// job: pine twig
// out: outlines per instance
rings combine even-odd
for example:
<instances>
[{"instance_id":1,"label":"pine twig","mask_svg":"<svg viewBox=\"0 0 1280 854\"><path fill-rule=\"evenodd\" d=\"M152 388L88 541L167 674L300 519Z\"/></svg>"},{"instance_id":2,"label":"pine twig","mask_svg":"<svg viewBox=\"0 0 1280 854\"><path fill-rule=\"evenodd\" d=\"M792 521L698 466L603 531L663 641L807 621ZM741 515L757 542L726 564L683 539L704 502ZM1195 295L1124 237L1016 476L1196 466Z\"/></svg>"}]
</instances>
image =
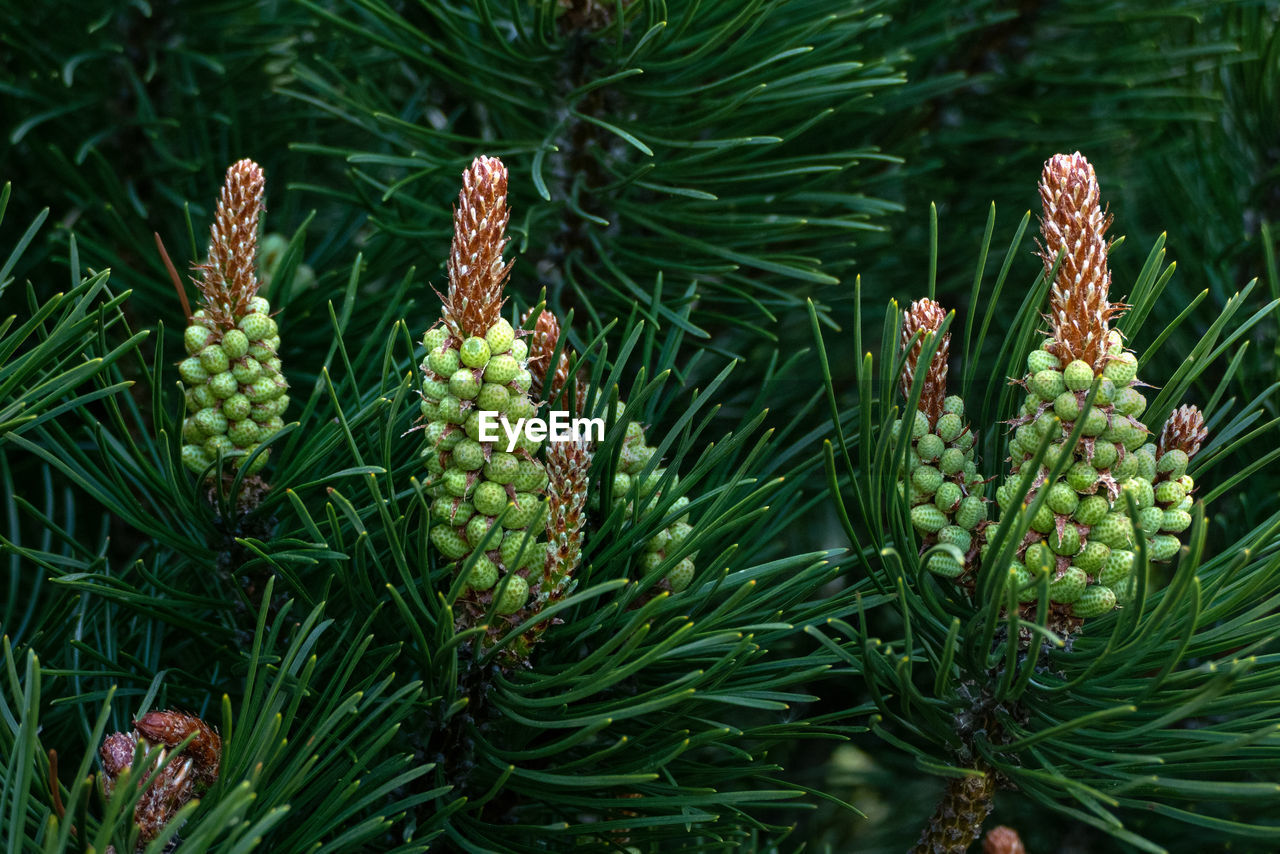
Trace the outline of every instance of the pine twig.
<instances>
[{"instance_id":1,"label":"pine twig","mask_svg":"<svg viewBox=\"0 0 1280 854\"><path fill-rule=\"evenodd\" d=\"M949 779L943 795L911 854L963 854L979 836L982 824L991 811L995 782L991 773L980 776L966 776Z\"/></svg>"}]
</instances>

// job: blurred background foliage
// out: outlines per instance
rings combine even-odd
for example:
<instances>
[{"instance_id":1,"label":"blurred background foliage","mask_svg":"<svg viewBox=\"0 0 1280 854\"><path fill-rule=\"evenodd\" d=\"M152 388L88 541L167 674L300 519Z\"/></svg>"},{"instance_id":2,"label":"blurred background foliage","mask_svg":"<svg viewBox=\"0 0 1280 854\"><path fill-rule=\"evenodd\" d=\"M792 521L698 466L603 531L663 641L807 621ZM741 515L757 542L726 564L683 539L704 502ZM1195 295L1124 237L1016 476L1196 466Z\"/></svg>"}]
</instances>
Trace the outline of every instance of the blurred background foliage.
<instances>
[{"instance_id":1,"label":"blurred background foliage","mask_svg":"<svg viewBox=\"0 0 1280 854\"><path fill-rule=\"evenodd\" d=\"M181 581L191 612L155 611L176 572L226 553L238 532L171 482L158 432L168 405L154 383L181 352L175 334L141 334L181 324L181 309L154 244L158 232L180 270L200 259L216 191L227 163L252 156L267 172L267 229L292 238L269 297L284 310L284 361L293 385L317 400L310 425L368 410L363 439L375 446L399 424L380 408L412 360L401 339L421 333L437 311L427 284L441 285L458 174L478 152L502 156L511 171L516 303L573 312L572 344L583 350L614 319L613 343L641 320L652 344L634 366L673 374L645 412L657 435L679 423L681 386L705 386L728 362L738 363L717 387L717 429L781 427L784 467L793 478L777 520L754 537L760 562L847 546L822 495L817 375L806 299L818 304L841 408L853 418L855 281L869 307L926 293L935 255L937 299L964 311L993 201L998 248L1030 209L1041 162L1057 151L1082 150L1095 165L1125 242L1112 258L1118 288L1135 278L1160 234L1179 270L1136 344L1143 347L1201 290L1209 294L1165 348L1169 359L1185 357L1232 293L1254 276L1253 309L1280 295L1272 232L1280 200L1279 3L1265 2L790 0L447 2L372 0L71 1L57 4L0 3L0 180L12 181L0 246L17 249L0 274L0 317L29 315L71 282L113 330L100 342L70 321L42 353L93 352L105 360L76 430L40 423L4 445L8 537L71 573L134 565L146 596L46 582L10 551L3 628L17 646L57 626L37 651L63 684L42 711L46 735L76 756L91 744L95 710L116 683L113 727L121 726L121 697L155 697L161 670L171 699L219 717L210 697L258 665L230 649L253 638L257 610L240 577ZM869 737L839 746L822 739L773 746L792 783L832 792L869 815L870 821L823 801L779 847L832 845L834 850L902 850L932 806L936 784ZM1227 394L1252 401L1277 382L1275 321L1254 325ZM323 503L323 478L358 465L340 429L282 439L317 468L292 472ZM812 683L792 713L820 722L865 723L864 689L848 679ZM1220 501L1210 537L1225 542L1258 524L1274 510L1275 475L1260 474L1237 504ZM1096 835L1010 800L1008 821L1032 829L1033 850L1099 850ZM813 569L807 594L847 613L848 589ZM354 353L332 396L322 368L342 363L329 306ZM206 636L225 646L215 680L174 662L207 657ZM55 464L58 446L84 453L71 465L103 478L100 490ZM157 527L130 504L146 498L176 519ZM1010 280L1028 282L1039 264L1023 246ZM331 631L354 638L368 612L358 608ZM787 635L787 656L819 655L807 641ZM1189 396L1201 403L1216 391L1211 369ZM1199 851L1200 839L1168 837L1169 847ZM8 374L31 386L35 359ZM356 681L372 685L382 671L371 665ZM285 785L265 805L298 798ZM309 588L299 576L286 585L295 597ZM375 774L396 774L390 754ZM401 457L377 465L408 472Z\"/></svg>"}]
</instances>

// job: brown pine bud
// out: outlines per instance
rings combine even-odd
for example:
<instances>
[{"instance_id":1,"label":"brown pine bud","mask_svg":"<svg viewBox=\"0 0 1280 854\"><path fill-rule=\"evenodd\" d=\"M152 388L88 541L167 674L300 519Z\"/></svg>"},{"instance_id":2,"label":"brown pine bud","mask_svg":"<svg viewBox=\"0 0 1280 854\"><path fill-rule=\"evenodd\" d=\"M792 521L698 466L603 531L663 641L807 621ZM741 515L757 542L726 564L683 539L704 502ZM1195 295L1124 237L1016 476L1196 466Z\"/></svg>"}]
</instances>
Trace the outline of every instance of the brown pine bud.
<instances>
[{"instance_id":1,"label":"brown pine bud","mask_svg":"<svg viewBox=\"0 0 1280 854\"><path fill-rule=\"evenodd\" d=\"M228 169L211 227L208 260L196 268L202 274L196 283L204 299L203 311L218 329L230 330L247 311L248 301L257 294L258 282L256 273L258 226L263 206L264 176L260 167L251 160L242 159Z\"/></svg>"},{"instance_id":2,"label":"brown pine bud","mask_svg":"<svg viewBox=\"0 0 1280 854\"><path fill-rule=\"evenodd\" d=\"M503 260L509 212L507 205L507 170L498 158L480 156L463 175L463 185L454 214L454 233L448 263L449 282L447 296L442 296L442 316L450 334L461 340L471 336L482 337L500 319L503 302L502 292L511 269L511 263Z\"/></svg>"},{"instance_id":3,"label":"brown pine bud","mask_svg":"<svg viewBox=\"0 0 1280 854\"><path fill-rule=\"evenodd\" d=\"M124 733L116 732L106 738L99 751L104 771L103 782L106 795L110 797L116 779L125 771L131 767L136 745L136 736L132 733Z\"/></svg>"},{"instance_id":4,"label":"brown pine bud","mask_svg":"<svg viewBox=\"0 0 1280 854\"><path fill-rule=\"evenodd\" d=\"M192 772L192 761L183 757L179 757L169 762L143 794L134 809L134 822L139 827L141 841L149 841L157 836L185 803L194 796L195 782ZM159 750L156 760L157 764L164 762L167 756L165 750Z\"/></svg>"},{"instance_id":5,"label":"brown pine bud","mask_svg":"<svg viewBox=\"0 0 1280 854\"><path fill-rule=\"evenodd\" d=\"M589 486L588 474L593 460L592 443L585 438L575 441L548 443L545 466L548 478L546 530L548 546L540 577L531 574L530 580L537 578L537 598L543 608L562 600L574 587L573 575L580 564L586 524L586 502ZM533 376L533 391L545 400L554 400L569 381L570 359L568 352L560 352L555 371L548 370L561 330L560 319L545 309L539 316L529 340L529 369ZM570 409L573 416L581 414L585 408L586 386L579 383ZM549 622L541 622L525 638L525 654L549 626ZM522 317L522 325L527 325L531 311Z\"/></svg>"},{"instance_id":6,"label":"brown pine bud","mask_svg":"<svg viewBox=\"0 0 1280 854\"><path fill-rule=\"evenodd\" d=\"M545 397L542 393L545 381L548 377L551 357L561 332L559 320L551 311L543 310L539 315L528 340L528 366L533 378L533 389L536 394ZM526 311L521 319L521 325L527 328L528 320L532 313L532 309Z\"/></svg>"},{"instance_id":7,"label":"brown pine bud","mask_svg":"<svg viewBox=\"0 0 1280 854\"><path fill-rule=\"evenodd\" d=\"M1050 350L1064 366L1075 360L1082 360L1099 372L1104 368L1110 319L1122 313L1126 305L1109 302L1110 275L1107 255L1110 242L1104 237L1112 219L1100 206L1100 190L1093 167L1078 151L1070 155L1058 154L1045 163L1039 187L1043 208L1039 252L1046 274L1052 270L1061 251L1063 257L1050 290L1049 322L1054 343Z\"/></svg>"},{"instance_id":8,"label":"brown pine bud","mask_svg":"<svg viewBox=\"0 0 1280 854\"><path fill-rule=\"evenodd\" d=\"M568 382L571 365L567 347L560 352L554 372L549 371L551 359L561 333L561 325L559 319L549 311L543 310L538 318L529 340L529 369L533 377L533 390L545 400L552 400L558 395ZM585 388L579 388L577 396L579 412L584 401ZM522 325L527 324L531 309L522 317ZM544 386L548 379L549 384L544 393Z\"/></svg>"},{"instance_id":9,"label":"brown pine bud","mask_svg":"<svg viewBox=\"0 0 1280 854\"><path fill-rule=\"evenodd\" d=\"M155 838L183 805L193 797L196 787L195 758L188 756L179 756L169 761L146 788L134 807L134 823L139 828L140 842L145 843ZM131 769L139 736L136 730L129 733L114 733L105 740L99 752L103 767L102 777L104 792L108 798L112 796L120 776ZM157 748L144 738L145 773L139 775L135 785L142 787L148 776L168 759L167 748ZM168 723L156 721L156 731L172 734Z\"/></svg>"},{"instance_id":10,"label":"brown pine bud","mask_svg":"<svg viewBox=\"0 0 1280 854\"><path fill-rule=\"evenodd\" d=\"M588 493L588 477L593 455L587 441L553 442L548 449L546 464L548 480L547 552L542 589L554 601L561 600L570 588L573 574L580 564L586 518L585 505Z\"/></svg>"},{"instance_id":11,"label":"brown pine bud","mask_svg":"<svg viewBox=\"0 0 1280 854\"><path fill-rule=\"evenodd\" d=\"M947 314L940 304L926 297L912 303L904 318L901 345L904 350L910 345L901 379L901 387L905 398L909 397L923 350L923 335L911 345L912 340L918 331L928 334L941 328ZM938 345L928 366L919 403L919 410L926 414L931 427L942 414L948 369L950 334L946 333Z\"/></svg>"},{"instance_id":12,"label":"brown pine bud","mask_svg":"<svg viewBox=\"0 0 1280 854\"><path fill-rule=\"evenodd\" d=\"M983 849L984 854L1026 854L1026 850L1017 832L1008 826L1001 825L987 832L984 838Z\"/></svg>"},{"instance_id":13,"label":"brown pine bud","mask_svg":"<svg viewBox=\"0 0 1280 854\"><path fill-rule=\"evenodd\" d=\"M1162 456L1167 452L1175 449L1182 450L1190 458L1198 452L1207 436L1203 415L1194 405L1183 405L1172 413L1161 431L1157 445L1157 456Z\"/></svg>"},{"instance_id":14,"label":"brown pine bud","mask_svg":"<svg viewBox=\"0 0 1280 854\"><path fill-rule=\"evenodd\" d=\"M176 711L150 711L141 718L133 722L134 729L150 743L172 748L177 746L194 733L194 738L183 750L183 755L191 760L195 782L206 788L217 781L222 749L221 739L211 727L196 716Z\"/></svg>"}]
</instances>

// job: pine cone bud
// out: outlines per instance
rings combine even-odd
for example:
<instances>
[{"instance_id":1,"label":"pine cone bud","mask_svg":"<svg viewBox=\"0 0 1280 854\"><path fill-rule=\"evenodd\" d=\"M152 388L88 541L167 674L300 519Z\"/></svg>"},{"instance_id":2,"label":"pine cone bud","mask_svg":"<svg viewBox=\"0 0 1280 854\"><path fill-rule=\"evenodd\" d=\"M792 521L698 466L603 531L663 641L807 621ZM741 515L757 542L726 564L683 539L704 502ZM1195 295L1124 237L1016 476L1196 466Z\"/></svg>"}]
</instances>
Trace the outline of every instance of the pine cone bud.
<instances>
[{"instance_id":1,"label":"pine cone bud","mask_svg":"<svg viewBox=\"0 0 1280 854\"><path fill-rule=\"evenodd\" d=\"M1183 405L1173 412L1162 428L1157 445L1157 460L1168 452L1175 449L1184 452L1188 458L1192 457L1198 452L1207 436L1203 415L1194 405Z\"/></svg>"},{"instance_id":2,"label":"pine cone bud","mask_svg":"<svg viewBox=\"0 0 1280 854\"><path fill-rule=\"evenodd\" d=\"M573 575L580 563L586 523L586 501L589 489L588 476L593 456L591 449L586 442L566 442L549 445L546 462L548 481L547 559L544 567L540 594L550 602L559 601L573 589Z\"/></svg>"},{"instance_id":3,"label":"pine cone bud","mask_svg":"<svg viewBox=\"0 0 1280 854\"><path fill-rule=\"evenodd\" d=\"M136 747L141 739L147 757L156 752L156 765L165 762L167 751L175 748L190 736L195 736L155 778L135 805L134 820L139 829L140 842L145 843L155 838L185 803L217 780L223 744L216 732L198 717L177 711L152 711L134 723L134 729L128 733L114 733L106 738L99 752L103 768L103 788L108 798L112 796L118 778L131 768ZM136 783L141 786L146 777L140 777Z\"/></svg>"},{"instance_id":4,"label":"pine cone bud","mask_svg":"<svg viewBox=\"0 0 1280 854\"><path fill-rule=\"evenodd\" d=\"M1193 501L1191 493L1195 488L1194 480L1186 471L1190 458L1199 451L1207 436L1202 413L1194 405L1183 405L1173 412L1163 426L1158 441L1151 454L1154 464L1151 476L1154 486L1152 503L1149 509L1151 517L1143 527L1149 538L1149 552L1153 560L1167 560L1177 553L1181 543L1176 535L1186 531L1191 523L1190 511Z\"/></svg>"},{"instance_id":5,"label":"pine cone bud","mask_svg":"<svg viewBox=\"0 0 1280 854\"><path fill-rule=\"evenodd\" d=\"M222 742L216 731L201 719L191 714L171 710L150 712L132 723L135 731L150 743L175 748L190 736L194 736L183 750L183 755L192 760L192 770L197 784L202 787L209 787L217 780L222 751Z\"/></svg>"},{"instance_id":6,"label":"pine cone bud","mask_svg":"<svg viewBox=\"0 0 1280 854\"><path fill-rule=\"evenodd\" d=\"M904 397L909 398L919 367L918 363L923 351L923 335L939 330L946 318L946 311L935 301L925 298L912 303L904 318L901 341L903 350L910 346L900 381ZM946 381L948 369L950 334L946 333L938 344L927 368L918 409L926 415L930 428L942 414L943 402L946 396ZM918 332L924 333L912 344L912 340Z\"/></svg>"},{"instance_id":7,"label":"pine cone bud","mask_svg":"<svg viewBox=\"0 0 1280 854\"><path fill-rule=\"evenodd\" d=\"M539 315L528 341L529 347L528 365L533 377L535 392L545 399L554 396L554 381L551 393L544 393L544 382L551 376L550 363L553 351L561 333L559 319L549 311L543 310ZM522 318L522 325L526 327L533 310L528 310ZM562 353L562 362L566 359Z\"/></svg>"},{"instance_id":8,"label":"pine cone bud","mask_svg":"<svg viewBox=\"0 0 1280 854\"><path fill-rule=\"evenodd\" d=\"M501 319L502 293L510 273L511 262L504 262L503 252L507 243L506 229L509 218L507 203L507 170L498 158L482 156L475 159L463 176L463 185L454 214L454 234L448 261L449 289L443 303L442 319L450 335L461 340L474 336L484 336Z\"/></svg>"},{"instance_id":9,"label":"pine cone bud","mask_svg":"<svg viewBox=\"0 0 1280 854\"><path fill-rule=\"evenodd\" d=\"M925 563L927 570L948 578L961 578L962 583L971 584L969 570L976 566L978 553L984 542L985 504L982 495L986 481L977 473L974 455L974 437L965 420L963 399L946 394L950 334L943 336L926 370L918 408L912 415L911 443L903 469L899 473L900 485L908 494L911 520L921 538L921 553L949 537L944 531L954 530L964 533L963 547L954 536L951 541L966 555L962 566L946 553L935 553ZM904 319L901 346L906 355L901 385L904 397L909 397L923 351L923 337L913 342L917 332L936 333L946 318L946 310L933 300L924 299L913 302ZM894 425L895 437L901 428L901 422Z\"/></svg>"},{"instance_id":10,"label":"pine cone bud","mask_svg":"<svg viewBox=\"0 0 1280 854\"><path fill-rule=\"evenodd\" d=\"M576 586L573 576L580 563L586 523L586 502L589 491L589 474L594 454L593 444L587 437L576 441L548 444L546 456L548 483L548 511L546 529L548 546L537 593L537 604L543 607L563 599ZM540 313L530 340L529 363L534 386L545 400L552 401L567 384L570 361L568 352L561 352L554 372L548 371L553 350L560 336L561 326L558 317L545 310ZM570 408L570 417L581 415L585 409L585 387L580 387ZM537 627L538 635L547 627L544 622Z\"/></svg>"},{"instance_id":11,"label":"pine cone bud","mask_svg":"<svg viewBox=\"0 0 1280 854\"><path fill-rule=\"evenodd\" d=\"M258 283L256 270L259 220L263 207L264 177L261 168L251 160L242 159L228 168L210 232L210 244L207 262L197 268L203 274L196 283L204 299L204 311L218 332L234 329L237 319L246 313L247 303L257 293Z\"/></svg>"},{"instance_id":12,"label":"pine cone bud","mask_svg":"<svg viewBox=\"0 0 1280 854\"><path fill-rule=\"evenodd\" d=\"M1001 825L987 832L983 841L983 854L1026 854L1026 850L1017 832L1008 826Z\"/></svg>"},{"instance_id":13,"label":"pine cone bud","mask_svg":"<svg viewBox=\"0 0 1280 854\"><path fill-rule=\"evenodd\" d=\"M1053 342L1047 350L1058 358L1062 367L1074 360L1083 361L1091 373L1104 369L1108 346L1109 321L1123 310L1123 305L1109 303L1110 274L1107 257L1109 242L1104 238L1112 219L1100 206L1098 183L1092 165L1077 151L1070 155L1056 155L1045 163L1039 186L1042 205L1040 255L1047 275L1052 270L1061 251L1063 256L1051 289L1049 318Z\"/></svg>"},{"instance_id":14,"label":"pine cone bud","mask_svg":"<svg viewBox=\"0 0 1280 854\"><path fill-rule=\"evenodd\" d=\"M1011 472L996 492L1003 512L1023 512L1011 500L1030 460L1047 436L1050 444L1025 499L1029 505L1048 490L1030 528L1049 537L1044 542L1056 557L1051 567L1050 596L1054 627L1068 632L1076 627L1079 619L1107 612L1133 587L1132 577L1106 576L1117 583L1115 590L1098 580L1110 549L1131 548L1135 520L1150 537L1165 523L1163 509L1153 507L1154 454L1146 452L1147 429L1137 419L1146 406L1137 375L1137 358L1125 350L1122 336L1108 325L1126 306L1110 302L1106 231L1111 221L1101 208L1096 177L1086 158L1078 154L1056 156L1045 164L1039 188L1044 208L1040 254L1047 274L1063 255L1050 291L1049 321L1052 335L1027 357L1027 372L1019 382L1028 392L1018 417L1012 421ZM1050 469L1067 454L1066 472L1055 483L1048 480ZM1133 497L1139 511L1134 520L1127 517L1127 496ZM1067 443L1078 421L1083 438L1073 447ZM1024 591L1028 617L1034 607L1035 591ZM1018 556L1026 562L1030 537ZM1181 519L1171 514L1168 524L1177 525Z\"/></svg>"}]
</instances>

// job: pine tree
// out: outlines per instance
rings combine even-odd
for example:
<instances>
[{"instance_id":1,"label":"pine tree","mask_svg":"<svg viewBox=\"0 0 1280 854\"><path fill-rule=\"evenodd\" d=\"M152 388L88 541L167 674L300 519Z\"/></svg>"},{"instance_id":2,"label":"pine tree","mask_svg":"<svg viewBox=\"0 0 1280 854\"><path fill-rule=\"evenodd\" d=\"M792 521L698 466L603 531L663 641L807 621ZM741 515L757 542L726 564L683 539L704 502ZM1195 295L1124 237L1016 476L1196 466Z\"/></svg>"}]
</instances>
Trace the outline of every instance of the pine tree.
<instances>
[{"instance_id":1,"label":"pine tree","mask_svg":"<svg viewBox=\"0 0 1280 854\"><path fill-rule=\"evenodd\" d=\"M111 368L97 374L106 417L84 407L5 439L60 482L87 494L111 522L136 532L127 552L91 553L74 537L24 543L22 526L60 523L28 503L6 550L54 580L54 590L20 587L31 618L7 650L6 755L22 757L5 786L17 834L54 833L64 846L88 833L99 847L154 850L177 838L199 850L262 837L285 851L324 841L412 850L431 844L520 851L565 844L736 846L779 826L748 817L768 804L796 799L804 790L775 778L764 751L799 735L836 734L816 720L771 721L772 715L808 697L799 690L835 660L787 642L801 626L852 606L845 591L821 592L840 571L827 552L774 556L779 535L813 502L800 491L815 457L774 453L759 413L710 442L707 406L733 366L707 366L696 352L684 366L689 376L708 375L706 395L667 387L679 342L656 343L637 320L623 327L618 356L607 355L605 335L571 361L586 388L579 406L608 418L609 430L593 449L591 465L549 456L554 504L547 526L553 549L530 540L547 561L547 582L530 572L524 603L492 613L467 597L481 553L462 574L432 528L433 498L415 433L417 364L453 339L416 348L403 321L389 314L371 340L348 347L344 312L332 308L333 345L296 420L264 438L258 455L223 455L225 477L207 486L208 462L185 472L184 399L165 361L127 354L153 406L122 395ZM196 268L210 326L189 326L183 343L227 349L234 331L258 324L252 288L221 290L229 282L254 282L252 239L225 240L245 217L237 182L250 175L250 200L260 174L243 164L233 168L208 260ZM484 169L463 193L443 330L498 327L502 239L465 249L494 211L469 207L474 191L489 199ZM82 677L121 687L67 695L97 722L86 731L40 703L39 695L65 678L35 653L58 648L133 661L133 671ZM153 740L142 724L158 705L190 709L222 739L220 771L204 793L189 788L191 744ZM103 808L90 764L110 725L135 750L128 758L104 747ZM636 423L618 419L625 412L673 425L655 448L635 441ZM557 379L545 334L538 343L544 393L560 391L574 376ZM71 781L61 777L54 753L87 747ZM723 726L722 711L754 709L742 726ZM578 554L571 584L563 583L562 548ZM608 498L627 473L637 473L624 502ZM465 279L478 258L495 279ZM583 530L576 546L564 528L576 515ZM517 578L504 549L487 552ZM346 304L359 292L357 258ZM423 287L407 275L396 288ZM257 483L251 473L270 450ZM165 352L161 323L155 353Z\"/></svg>"},{"instance_id":2,"label":"pine tree","mask_svg":"<svg viewBox=\"0 0 1280 854\"><path fill-rule=\"evenodd\" d=\"M1089 845L1193 850L1271 842L1269 611L1274 591L1274 256L1274 3L990 3L537 0L518 4L329 0L0 4L1 179L0 374L0 636L0 843L8 850L757 850L906 850L931 811L965 836L1004 821L1039 851L1092 827ZM1034 278L1020 225L993 288L985 268L998 221L977 205L1021 210L1049 153L1085 149L1130 243L1106 242L1111 300L1132 308L1107 320L1150 387L1098 388L1071 392L1080 424L1144 395L1141 485L1111 495L1102 433L1078 455L1040 397L1075 360L1038 366L1058 251L1047 243ZM519 448L531 489L505 484L510 462L439 410L502 396L605 421L604 438ZM477 157L502 159L506 238L472 245L450 209ZM1099 495L1137 530L1105 577L1067 549L1080 509ZM454 468L490 485L471 532L440 477ZM862 307L894 296L906 299L886 315L879 369L863 358ZM1129 601L1080 617L1073 569ZM490 354L456 382L430 364L480 338ZM488 293L463 306L472 250L495 250ZM502 524L523 493L542 501L518 539ZM1077 462L1099 473L1098 492L1061 489ZM984 850L1015 850L1016 834L992 828ZM505 358L525 347L529 362L503 383ZM1165 228L1182 271L1165 266Z\"/></svg>"},{"instance_id":3,"label":"pine tree","mask_svg":"<svg viewBox=\"0 0 1280 854\"><path fill-rule=\"evenodd\" d=\"M975 842L1000 790L1007 789L1143 850L1160 851L1171 833L1155 816L1206 830L1215 837L1266 838L1275 833L1262 812L1277 794L1267 775L1265 736L1277 724L1268 706L1242 702L1237 685L1270 683L1261 652L1270 644L1267 610L1277 582L1272 557L1280 514L1257 526L1225 525L1232 539L1210 547L1207 510L1280 456L1274 449L1254 460L1231 453L1268 434L1276 422L1258 425L1258 399L1241 406L1217 393L1201 410L1178 401L1240 338L1269 318L1277 303L1246 317L1240 311L1256 281L1237 294L1148 406L1138 389L1164 362L1157 355L1170 330L1135 358L1123 345L1138 338L1170 278L1158 244L1122 306L1106 262L1111 245L1092 167L1078 154L1050 159L1042 176L1041 270L1000 342L987 336L999 309L993 299L983 316L964 320L967 358L958 377L947 362L957 315L924 298L905 312L889 303L882 359L903 381L876 389L870 354L860 368L862 441L847 436L837 409L835 444L827 459L832 477L844 466L846 525L872 589L895 595L901 636L876 638L868 621L832 623L851 671L867 680L878 714L877 733L947 781L914 851L962 852ZM961 524L959 501L982 497L985 477L946 480L943 453L964 429L973 429L979 471L996 473L1003 459L1013 467L996 490L997 507ZM1028 221L1022 219L991 294L1004 291ZM1221 376L1230 384L1240 369L1235 357ZM969 427L941 420L964 411ZM983 295L983 257L974 287Z\"/></svg>"}]
</instances>

